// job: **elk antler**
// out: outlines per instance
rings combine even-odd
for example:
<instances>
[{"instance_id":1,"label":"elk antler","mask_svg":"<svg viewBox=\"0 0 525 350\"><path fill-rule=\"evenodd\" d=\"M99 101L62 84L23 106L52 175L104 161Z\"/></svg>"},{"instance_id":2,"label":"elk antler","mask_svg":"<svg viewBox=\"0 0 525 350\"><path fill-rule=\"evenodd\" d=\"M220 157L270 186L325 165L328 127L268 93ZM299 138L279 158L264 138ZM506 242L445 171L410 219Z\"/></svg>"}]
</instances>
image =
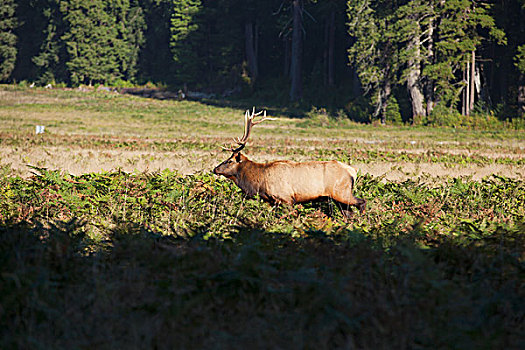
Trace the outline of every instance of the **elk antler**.
<instances>
[{"instance_id":1,"label":"elk antler","mask_svg":"<svg viewBox=\"0 0 525 350\"><path fill-rule=\"evenodd\" d=\"M241 151L245 146L250 134L251 130L253 126L262 122L266 120L275 120L275 118L271 118L266 116L266 111L261 111L255 114L255 108L254 106L251 115L249 114L249 110L246 110L245 114L245 118L244 133L242 138L237 138L233 140L240 146L236 148L230 148L229 150L234 153ZM258 120L254 120L254 118L261 115L264 114L262 118Z\"/></svg>"}]
</instances>

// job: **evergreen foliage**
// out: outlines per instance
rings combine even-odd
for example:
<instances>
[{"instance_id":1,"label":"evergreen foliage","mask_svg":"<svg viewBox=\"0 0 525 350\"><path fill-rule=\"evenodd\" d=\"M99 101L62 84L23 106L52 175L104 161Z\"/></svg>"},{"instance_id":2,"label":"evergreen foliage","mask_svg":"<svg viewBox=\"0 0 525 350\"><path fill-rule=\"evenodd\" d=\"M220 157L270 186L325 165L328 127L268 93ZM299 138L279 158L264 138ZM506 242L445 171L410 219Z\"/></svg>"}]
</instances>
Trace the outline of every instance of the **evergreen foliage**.
<instances>
[{"instance_id":1,"label":"evergreen foliage","mask_svg":"<svg viewBox=\"0 0 525 350\"><path fill-rule=\"evenodd\" d=\"M459 98L459 92L463 87L457 73L464 68L469 59L469 55L481 45L483 39L491 39L501 44L505 44L505 34L495 26L495 22L487 12L488 5L469 0L447 0L438 8L439 24L437 28L437 37L435 55L435 62L424 71L426 75L435 82L437 96L448 106L455 106Z\"/></svg>"},{"instance_id":2,"label":"evergreen foliage","mask_svg":"<svg viewBox=\"0 0 525 350\"><path fill-rule=\"evenodd\" d=\"M201 88L206 88L212 85L217 88L230 88L234 85L239 84L242 71L244 44L244 11L252 4L241 1L223 0L212 1L188 0L181 1L174 0L171 22L171 47L175 68L175 81L179 84L184 84Z\"/></svg>"},{"instance_id":3,"label":"evergreen foliage","mask_svg":"<svg viewBox=\"0 0 525 350\"><path fill-rule=\"evenodd\" d=\"M66 65L69 71L72 84L87 83L104 83L123 78L128 79L135 78L139 49L143 42L142 32L144 25L144 21L142 17L142 10L128 1L116 1L94 0L89 2L81 0L67 0L60 3L60 10L64 17L67 29L61 38L64 42L69 56Z\"/></svg>"},{"instance_id":4,"label":"evergreen foliage","mask_svg":"<svg viewBox=\"0 0 525 350\"><path fill-rule=\"evenodd\" d=\"M484 39L490 39L500 44L506 44L505 33L497 27L494 20L489 14L489 5L468 0L428 1L411 0L401 5L383 0L348 1L349 33L356 40L349 50L350 62L356 66L366 94L370 94L372 103L375 109L374 116L382 116L383 120L392 85L407 83L415 115L426 113L422 109L423 92L427 91L426 104L436 101L448 107L454 107L458 104L459 95L464 85L458 73L465 67L470 58L471 53L479 48ZM413 102L419 97L418 106Z\"/></svg>"},{"instance_id":5,"label":"evergreen foliage","mask_svg":"<svg viewBox=\"0 0 525 350\"><path fill-rule=\"evenodd\" d=\"M17 22L15 16L15 4L14 0L3 0L0 6L0 81L9 77L14 68L17 52L16 46L17 38L14 32Z\"/></svg>"},{"instance_id":6,"label":"evergreen foliage","mask_svg":"<svg viewBox=\"0 0 525 350\"><path fill-rule=\"evenodd\" d=\"M42 13L47 21L45 29L43 31L45 37L41 44L39 55L33 56L32 61L39 71L38 78L38 82L42 85L52 84L57 80L62 80L67 78L66 67L60 64L65 60L65 47L61 38L64 28L60 11L60 2L57 0L50 0Z\"/></svg>"},{"instance_id":7,"label":"evergreen foliage","mask_svg":"<svg viewBox=\"0 0 525 350\"><path fill-rule=\"evenodd\" d=\"M166 83L173 83L174 71L175 66L170 47L170 40L171 34L170 30L173 0L141 0L140 5L144 12L145 24L146 28L144 32L145 41L143 48L140 52L139 56L138 73L139 80L147 80L160 81Z\"/></svg>"},{"instance_id":8,"label":"evergreen foliage","mask_svg":"<svg viewBox=\"0 0 525 350\"><path fill-rule=\"evenodd\" d=\"M199 16L202 9L202 4L200 0L173 0L173 14L171 20L171 32L172 30L171 45L173 54L173 58L176 65L176 75L181 81L193 83L198 80L201 71L205 71L205 67L203 67L201 58L205 55L206 46L202 44L205 37L203 31L202 24Z\"/></svg>"},{"instance_id":9,"label":"evergreen foliage","mask_svg":"<svg viewBox=\"0 0 525 350\"><path fill-rule=\"evenodd\" d=\"M357 1L348 1L348 15L349 21L348 26L350 35L355 41L349 50L350 63L355 64L365 95L369 93L374 110L373 117L382 117L382 123L386 122L385 115L387 104L395 78L397 61L397 51L393 41L392 33L389 29L392 23L393 14L386 1L359 0Z\"/></svg>"},{"instance_id":10,"label":"evergreen foliage","mask_svg":"<svg viewBox=\"0 0 525 350\"><path fill-rule=\"evenodd\" d=\"M515 64L517 68L521 74L525 74L525 45L522 45L518 47L518 52L515 58Z\"/></svg>"}]
</instances>

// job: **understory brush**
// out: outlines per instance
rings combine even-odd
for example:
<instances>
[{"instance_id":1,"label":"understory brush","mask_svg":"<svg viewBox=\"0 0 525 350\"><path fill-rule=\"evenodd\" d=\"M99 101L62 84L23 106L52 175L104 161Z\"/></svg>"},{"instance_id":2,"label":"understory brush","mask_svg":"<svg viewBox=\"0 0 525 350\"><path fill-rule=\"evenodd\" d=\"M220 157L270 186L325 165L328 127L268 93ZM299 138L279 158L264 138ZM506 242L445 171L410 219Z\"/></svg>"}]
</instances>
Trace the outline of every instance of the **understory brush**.
<instances>
[{"instance_id":1,"label":"understory brush","mask_svg":"<svg viewBox=\"0 0 525 350\"><path fill-rule=\"evenodd\" d=\"M35 175L28 179L0 174L0 348L244 348L248 347L311 348L519 348L525 345L525 182L493 175L478 182L465 177L436 182L428 177L396 183L370 176L360 176L356 184L356 195L368 201L368 212L345 221L334 204L328 201L294 206L271 206L258 199L246 199L234 184L205 173L185 177L171 171L131 174L119 171L76 176L34 167Z\"/></svg>"}]
</instances>

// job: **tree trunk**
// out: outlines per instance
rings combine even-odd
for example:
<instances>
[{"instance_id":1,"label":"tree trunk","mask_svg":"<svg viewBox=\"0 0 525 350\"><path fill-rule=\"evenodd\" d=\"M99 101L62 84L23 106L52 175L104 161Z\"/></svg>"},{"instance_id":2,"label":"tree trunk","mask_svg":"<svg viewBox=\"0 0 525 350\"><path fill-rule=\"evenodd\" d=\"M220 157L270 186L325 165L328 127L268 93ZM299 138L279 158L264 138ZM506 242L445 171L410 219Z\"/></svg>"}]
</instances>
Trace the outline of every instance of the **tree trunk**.
<instances>
[{"instance_id":1,"label":"tree trunk","mask_svg":"<svg viewBox=\"0 0 525 350\"><path fill-rule=\"evenodd\" d=\"M409 59L408 62L407 88L410 95L411 103L412 104L413 120L416 120L418 116L426 116L426 111L423 105L424 97L420 89L421 68L420 61L420 42L419 33L416 33L413 37L409 47L409 51L414 48L414 52Z\"/></svg>"},{"instance_id":2,"label":"tree trunk","mask_svg":"<svg viewBox=\"0 0 525 350\"><path fill-rule=\"evenodd\" d=\"M434 47L433 43L434 23L434 18L432 17L429 22L427 33L427 37L426 39L428 43L427 46L427 64L434 64L434 51L433 53ZM426 115L429 116L433 110L434 104L434 85L432 80L428 79L425 85L425 90L426 111ZM430 5L432 9L433 13L433 7L434 6Z\"/></svg>"},{"instance_id":3,"label":"tree trunk","mask_svg":"<svg viewBox=\"0 0 525 350\"><path fill-rule=\"evenodd\" d=\"M467 89L466 84L464 88L463 89L462 94L461 109L462 107L461 113L462 115L466 115L467 111L466 107L467 105ZM467 69L463 69L463 73L462 71L463 77L463 82L466 82L467 80L467 72L466 74Z\"/></svg>"},{"instance_id":4,"label":"tree trunk","mask_svg":"<svg viewBox=\"0 0 525 350\"><path fill-rule=\"evenodd\" d=\"M386 125L386 111L388 106L388 102L391 92L391 87L389 82L385 82L383 86L380 90L377 96L377 101L375 106L375 110L373 114L374 118L379 118L382 125Z\"/></svg>"},{"instance_id":5,"label":"tree trunk","mask_svg":"<svg viewBox=\"0 0 525 350\"><path fill-rule=\"evenodd\" d=\"M362 95L361 85L357 71L354 67L351 67L352 71L352 95L354 98Z\"/></svg>"},{"instance_id":6,"label":"tree trunk","mask_svg":"<svg viewBox=\"0 0 525 350\"><path fill-rule=\"evenodd\" d=\"M469 110L470 104L470 97L471 99L470 92L471 77L470 74L470 62L467 62L466 67L466 77L465 96L464 111L466 112L463 114L469 116L470 112L470 108Z\"/></svg>"},{"instance_id":7,"label":"tree trunk","mask_svg":"<svg viewBox=\"0 0 525 350\"><path fill-rule=\"evenodd\" d=\"M328 27L328 55L327 59L328 69L327 73L328 75L328 86L335 86L334 67L334 58L335 36L335 10L331 10Z\"/></svg>"},{"instance_id":8,"label":"tree trunk","mask_svg":"<svg viewBox=\"0 0 525 350\"><path fill-rule=\"evenodd\" d=\"M388 101L391 94L391 88L390 83L386 83L386 84L383 90L381 105L381 123L386 126L386 112L388 105Z\"/></svg>"},{"instance_id":9,"label":"tree trunk","mask_svg":"<svg viewBox=\"0 0 525 350\"><path fill-rule=\"evenodd\" d=\"M258 76L257 48L257 36L256 32L257 28L255 25L255 34L254 31L254 22L247 22L245 25L245 46L246 56L248 67L252 85L255 82Z\"/></svg>"},{"instance_id":10,"label":"tree trunk","mask_svg":"<svg viewBox=\"0 0 525 350\"><path fill-rule=\"evenodd\" d=\"M290 97L291 101L298 101L302 96L302 88L301 65L302 39L302 4L301 0L293 0L293 28L292 39L291 62L291 84Z\"/></svg>"},{"instance_id":11,"label":"tree trunk","mask_svg":"<svg viewBox=\"0 0 525 350\"><path fill-rule=\"evenodd\" d=\"M523 115L525 115L525 76L524 74L520 74L518 82L518 94L517 98L518 108L519 112Z\"/></svg>"},{"instance_id":12,"label":"tree trunk","mask_svg":"<svg viewBox=\"0 0 525 350\"><path fill-rule=\"evenodd\" d=\"M284 40L284 54L283 71L283 75L287 78L290 74L290 54L291 48L290 41L289 39L285 37Z\"/></svg>"},{"instance_id":13,"label":"tree trunk","mask_svg":"<svg viewBox=\"0 0 525 350\"><path fill-rule=\"evenodd\" d=\"M475 97L475 51L472 51L471 59L470 72L470 97L469 104L468 109L469 107L469 112L473 110L474 109Z\"/></svg>"},{"instance_id":14,"label":"tree trunk","mask_svg":"<svg viewBox=\"0 0 525 350\"><path fill-rule=\"evenodd\" d=\"M323 51L323 82L324 86L328 86L328 64L329 66L328 59L328 49L329 51L328 45L325 45ZM329 42L329 20L327 20L324 27L324 42L325 44Z\"/></svg>"},{"instance_id":15,"label":"tree trunk","mask_svg":"<svg viewBox=\"0 0 525 350\"><path fill-rule=\"evenodd\" d=\"M525 75L524 73L520 73L518 80L518 93L517 100L519 114L520 112L522 116L525 116ZM522 6L520 14L520 32L523 33L525 32L525 6Z\"/></svg>"}]
</instances>

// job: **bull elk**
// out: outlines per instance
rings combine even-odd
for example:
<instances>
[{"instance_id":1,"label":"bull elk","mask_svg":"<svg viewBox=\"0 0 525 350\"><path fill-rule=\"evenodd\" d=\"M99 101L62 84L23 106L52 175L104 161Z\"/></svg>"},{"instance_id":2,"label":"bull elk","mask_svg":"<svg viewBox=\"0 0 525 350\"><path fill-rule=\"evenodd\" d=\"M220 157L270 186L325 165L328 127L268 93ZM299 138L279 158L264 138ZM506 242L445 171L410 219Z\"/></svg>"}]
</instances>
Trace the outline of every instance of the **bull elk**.
<instances>
[{"instance_id":1,"label":"bull elk","mask_svg":"<svg viewBox=\"0 0 525 350\"><path fill-rule=\"evenodd\" d=\"M350 206L356 206L362 214L365 209L366 201L355 197L352 193L357 173L355 169L338 161L311 161L307 162L275 161L264 163L258 163L250 160L241 153L246 144L253 126L271 118L266 118L266 110L262 117L256 120L263 112L255 113L255 107L251 114L246 110L245 117L244 133L242 137L235 140L238 146L227 149L233 153L229 158L214 168L213 173L224 176L232 181L249 197L257 196L269 203L281 203L294 204L328 197L337 202L340 206L343 215L347 218L351 215Z\"/></svg>"}]
</instances>

